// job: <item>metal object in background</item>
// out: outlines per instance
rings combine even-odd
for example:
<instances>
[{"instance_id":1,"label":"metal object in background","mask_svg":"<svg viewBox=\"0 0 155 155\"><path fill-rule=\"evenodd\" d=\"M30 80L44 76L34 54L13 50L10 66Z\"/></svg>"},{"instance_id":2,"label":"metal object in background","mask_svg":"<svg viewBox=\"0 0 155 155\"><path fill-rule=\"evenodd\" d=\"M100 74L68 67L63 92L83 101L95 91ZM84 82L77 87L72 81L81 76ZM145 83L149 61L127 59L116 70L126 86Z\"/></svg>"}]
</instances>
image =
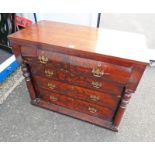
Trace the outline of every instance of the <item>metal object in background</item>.
<instances>
[{"instance_id":1,"label":"metal object in background","mask_svg":"<svg viewBox=\"0 0 155 155\"><path fill-rule=\"evenodd\" d=\"M26 27L33 23L32 22L32 21L28 19L25 19L19 16L15 16L17 15L14 13L0 13L0 83L2 83L12 72L16 70L16 69L19 65L16 60L13 54L12 55L12 50L9 44L9 42L7 38L9 34L13 33L18 30ZM35 14L34 16L36 23L37 21L36 15Z\"/></svg>"},{"instance_id":2,"label":"metal object in background","mask_svg":"<svg viewBox=\"0 0 155 155\"><path fill-rule=\"evenodd\" d=\"M9 46L9 42L7 38L8 35L16 31L15 20L15 14L7 13L0 13L0 41L1 47L3 44L4 48L10 47Z\"/></svg>"},{"instance_id":3,"label":"metal object in background","mask_svg":"<svg viewBox=\"0 0 155 155\"><path fill-rule=\"evenodd\" d=\"M37 22L37 17L36 13L33 13L35 21L36 24Z\"/></svg>"},{"instance_id":4,"label":"metal object in background","mask_svg":"<svg viewBox=\"0 0 155 155\"><path fill-rule=\"evenodd\" d=\"M98 29L100 24L101 13L98 13L97 26Z\"/></svg>"},{"instance_id":5,"label":"metal object in background","mask_svg":"<svg viewBox=\"0 0 155 155\"><path fill-rule=\"evenodd\" d=\"M155 66L155 60L150 60L150 66L153 67Z\"/></svg>"},{"instance_id":6,"label":"metal object in background","mask_svg":"<svg viewBox=\"0 0 155 155\"><path fill-rule=\"evenodd\" d=\"M19 65L16 61L15 57L12 53L12 50L9 44L9 42L7 38L9 34L10 34L16 31L16 27L15 14L11 13L0 13L0 83L4 81L8 75L9 76Z\"/></svg>"}]
</instances>

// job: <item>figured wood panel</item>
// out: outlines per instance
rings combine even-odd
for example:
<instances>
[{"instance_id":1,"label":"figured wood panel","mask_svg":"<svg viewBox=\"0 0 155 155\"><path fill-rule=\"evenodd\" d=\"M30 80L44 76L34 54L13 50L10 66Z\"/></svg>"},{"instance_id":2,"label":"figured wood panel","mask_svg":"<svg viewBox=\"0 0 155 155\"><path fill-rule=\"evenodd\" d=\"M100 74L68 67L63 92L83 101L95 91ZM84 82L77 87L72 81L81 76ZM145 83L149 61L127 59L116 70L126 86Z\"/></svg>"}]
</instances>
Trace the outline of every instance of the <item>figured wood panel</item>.
<instances>
[{"instance_id":1,"label":"figured wood panel","mask_svg":"<svg viewBox=\"0 0 155 155\"><path fill-rule=\"evenodd\" d=\"M93 76L98 77L93 74L93 70L97 72L97 70L104 75L100 75L101 79L103 77L115 81L122 83L126 83L129 77L132 70L132 66L128 67L121 66L116 64L107 63L103 61L99 61L88 59L83 58L75 56L71 56L63 54L53 52L42 50L38 50L38 57L41 56L43 56L47 58L49 60L45 63L52 63L52 65L59 66L61 66L61 68L67 69L74 73L80 74L82 75L94 77Z\"/></svg>"},{"instance_id":2,"label":"figured wood panel","mask_svg":"<svg viewBox=\"0 0 155 155\"><path fill-rule=\"evenodd\" d=\"M106 79L114 81L118 83L126 84L129 78L132 71L132 64L130 67L126 67L122 65L107 63L103 61L99 61L73 56L52 52L42 50L38 50L38 53L36 53L35 49L34 51L30 49L29 52L26 52L26 50L22 50L22 53L25 58L26 59L33 62L33 61L37 61L35 62L46 65L52 64L51 65L56 67L57 68L64 69L69 71L74 74L78 74L80 76L87 76L92 77L98 79ZM27 56L31 58L27 58L27 57ZM33 56L34 58L33 60L32 58Z\"/></svg>"},{"instance_id":3,"label":"figured wood panel","mask_svg":"<svg viewBox=\"0 0 155 155\"><path fill-rule=\"evenodd\" d=\"M51 103L52 104L54 104L77 111L90 115L104 119L110 121L112 121L113 116L115 111L109 109L105 107L101 106L91 103L90 103L76 99L71 98L64 95L56 94L58 93L49 92L43 89L41 90L38 89L37 92L39 93L38 97L43 100L46 101L50 108Z\"/></svg>"},{"instance_id":4,"label":"figured wood panel","mask_svg":"<svg viewBox=\"0 0 155 155\"><path fill-rule=\"evenodd\" d=\"M34 60L33 62L29 63L32 75L36 76L34 75L45 77L49 79L59 80L62 82L63 82L75 85L82 87L84 87L98 91L105 92L109 92L107 93L113 94L117 96L121 96L121 94L123 90L124 86L108 80L104 79L97 79L93 77L89 77L77 74L76 73L74 74L71 72L67 70L65 70L61 68L57 68L54 66L52 64L47 66L47 65L36 64Z\"/></svg>"},{"instance_id":5,"label":"figured wood panel","mask_svg":"<svg viewBox=\"0 0 155 155\"><path fill-rule=\"evenodd\" d=\"M99 92L84 88L77 86L75 86L60 82L53 80L49 80L45 78L37 76L33 76L33 80L36 85L39 86L36 88L41 90L42 88L52 92L58 93L72 97L76 99L76 98L93 103L101 105L109 108L115 110L120 100L121 99L116 96L110 95L111 94L103 93Z\"/></svg>"}]
</instances>

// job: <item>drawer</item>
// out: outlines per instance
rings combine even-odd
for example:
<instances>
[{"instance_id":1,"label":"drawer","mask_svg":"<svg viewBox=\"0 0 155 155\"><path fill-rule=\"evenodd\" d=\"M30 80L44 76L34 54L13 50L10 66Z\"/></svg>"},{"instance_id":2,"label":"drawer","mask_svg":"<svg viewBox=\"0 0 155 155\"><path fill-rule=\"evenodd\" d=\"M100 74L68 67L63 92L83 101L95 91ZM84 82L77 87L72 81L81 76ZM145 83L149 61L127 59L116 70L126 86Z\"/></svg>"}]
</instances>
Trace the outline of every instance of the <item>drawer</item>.
<instances>
[{"instance_id":1,"label":"drawer","mask_svg":"<svg viewBox=\"0 0 155 155\"><path fill-rule=\"evenodd\" d=\"M51 92L45 91L47 90L41 89L43 90L38 90L38 92L39 98L40 98L47 102L48 106L51 106L49 105L54 104L62 106L66 108L70 109L84 113L97 117L99 117L106 120L111 121L113 117L115 111L113 110L107 109L109 108L104 107L91 103L90 103L76 99L59 94Z\"/></svg>"},{"instance_id":2,"label":"drawer","mask_svg":"<svg viewBox=\"0 0 155 155\"><path fill-rule=\"evenodd\" d=\"M79 76L78 74L74 74L68 71L61 68L62 69L57 69L57 68L51 65L49 66L48 64L48 66L32 63L34 64L30 64L30 67L32 75L35 75L49 78L50 79L59 80L63 82L66 82L70 84L77 85L83 87L84 87L98 91L105 92L116 95L117 96L121 96L121 94L123 90L123 85L118 84L105 79L96 79L92 77Z\"/></svg>"},{"instance_id":3,"label":"drawer","mask_svg":"<svg viewBox=\"0 0 155 155\"><path fill-rule=\"evenodd\" d=\"M57 81L53 80L49 80L45 78L37 76L33 76L33 80L35 84L38 88L36 89L41 89L43 88L49 91L53 92L58 93L82 100L89 102L94 103L107 107L111 109L116 109L117 106L120 99L121 98L116 97L116 96L104 93L99 92L77 86L71 85Z\"/></svg>"},{"instance_id":4,"label":"drawer","mask_svg":"<svg viewBox=\"0 0 155 155\"><path fill-rule=\"evenodd\" d=\"M74 74L78 74L80 76L92 77L96 79L96 80L101 79L105 79L117 82L118 83L126 84L127 83L130 76L132 70L132 66L125 66L119 65L112 63L103 62L85 58L78 57L55 52L53 51L49 51L39 50L38 48L37 52L27 52L28 54L23 56L30 61L35 61L36 59L36 62L44 65L47 64L51 64L57 68L61 69L62 68ZM32 57L30 56L33 55ZM32 58L33 56L33 60Z\"/></svg>"}]
</instances>

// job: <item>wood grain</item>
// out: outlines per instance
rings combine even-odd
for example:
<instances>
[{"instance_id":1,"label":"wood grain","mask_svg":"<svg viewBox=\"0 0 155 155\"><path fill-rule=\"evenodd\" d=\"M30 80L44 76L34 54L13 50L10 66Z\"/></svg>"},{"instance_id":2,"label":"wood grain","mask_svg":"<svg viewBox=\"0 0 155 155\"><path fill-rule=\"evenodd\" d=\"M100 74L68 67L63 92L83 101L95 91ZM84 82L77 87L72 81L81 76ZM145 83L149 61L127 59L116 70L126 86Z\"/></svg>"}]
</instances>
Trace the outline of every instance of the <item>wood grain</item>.
<instances>
[{"instance_id":1,"label":"wood grain","mask_svg":"<svg viewBox=\"0 0 155 155\"><path fill-rule=\"evenodd\" d=\"M45 78L37 76L33 76L33 80L37 87L37 89L42 90L42 88L52 92L58 93L71 97L76 98L93 103L105 106L106 107L113 109L116 109L117 106L119 101L120 101L120 98L117 98L119 97L104 93L101 93L97 91L92 91L92 90L77 86L70 85L68 84L53 80L49 80ZM96 100L95 101L91 99L91 96L95 96L99 98ZM54 87L49 87L52 85Z\"/></svg>"},{"instance_id":2,"label":"wood grain","mask_svg":"<svg viewBox=\"0 0 155 155\"><path fill-rule=\"evenodd\" d=\"M55 104L61 106L77 111L85 113L89 115L90 115L101 118L106 120L111 121L114 115L115 111L108 108L91 103L84 101L83 101L69 97L68 97L65 95L61 95L56 93L50 92L47 91L43 89L41 90L38 89L39 97L40 98L46 101L49 107L52 105L50 104ZM52 101L51 97L54 98ZM92 109L93 111L90 110Z\"/></svg>"},{"instance_id":3,"label":"wood grain","mask_svg":"<svg viewBox=\"0 0 155 155\"><path fill-rule=\"evenodd\" d=\"M54 67L53 65L45 65L37 64L36 61L32 60L31 62L28 62L30 66L32 75L36 76L47 77L45 78L56 80L78 86L87 88L98 91L111 94L118 96L121 96L123 89L123 85L121 85L117 83L111 81L107 79L102 79L93 77L83 76L83 74L79 74L75 73L73 74L71 71L63 69L63 68ZM102 85L98 88L94 87L93 82L97 82ZM53 74L51 75L47 74L46 72L49 72Z\"/></svg>"},{"instance_id":4,"label":"wood grain","mask_svg":"<svg viewBox=\"0 0 155 155\"><path fill-rule=\"evenodd\" d=\"M103 51L99 53L96 49L98 42L98 38L101 34L99 29L69 24L45 21L42 21L34 25L21 31L15 33L9 36L10 42L18 62L23 65L22 69L24 74L28 89L32 101L31 103L40 107L55 111L67 115L104 127L118 132L118 127L120 123L131 95L135 92L147 64L142 62L105 55Z\"/></svg>"}]
</instances>

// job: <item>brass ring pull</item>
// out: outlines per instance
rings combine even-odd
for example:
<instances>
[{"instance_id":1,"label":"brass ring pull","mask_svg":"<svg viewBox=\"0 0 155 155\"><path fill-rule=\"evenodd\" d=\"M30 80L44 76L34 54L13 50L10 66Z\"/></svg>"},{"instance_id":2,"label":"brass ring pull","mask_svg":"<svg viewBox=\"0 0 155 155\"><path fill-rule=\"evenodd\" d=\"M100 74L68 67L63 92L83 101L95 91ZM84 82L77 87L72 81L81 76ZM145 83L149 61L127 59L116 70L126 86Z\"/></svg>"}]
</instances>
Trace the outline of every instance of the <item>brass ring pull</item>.
<instances>
[{"instance_id":1,"label":"brass ring pull","mask_svg":"<svg viewBox=\"0 0 155 155\"><path fill-rule=\"evenodd\" d=\"M50 100L53 101L57 101L58 99L58 98L54 96L50 96Z\"/></svg>"},{"instance_id":2,"label":"brass ring pull","mask_svg":"<svg viewBox=\"0 0 155 155\"><path fill-rule=\"evenodd\" d=\"M100 69L102 68L96 67L98 68L94 68L92 71L93 76L98 77L102 77L104 75L104 71L102 70Z\"/></svg>"},{"instance_id":3,"label":"brass ring pull","mask_svg":"<svg viewBox=\"0 0 155 155\"><path fill-rule=\"evenodd\" d=\"M41 57L41 54L38 58L38 61L39 59L40 63L45 64L48 62L48 58L46 56L42 55Z\"/></svg>"},{"instance_id":4,"label":"brass ring pull","mask_svg":"<svg viewBox=\"0 0 155 155\"><path fill-rule=\"evenodd\" d=\"M53 90L56 86L56 85L49 83L48 84L48 88Z\"/></svg>"},{"instance_id":5,"label":"brass ring pull","mask_svg":"<svg viewBox=\"0 0 155 155\"><path fill-rule=\"evenodd\" d=\"M92 69L92 72L93 76L98 77L102 77L104 75L109 75L109 73L105 73L105 72L101 66L101 64L98 64L97 67Z\"/></svg>"},{"instance_id":6,"label":"brass ring pull","mask_svg":"<svg viewBox=\"0 0 155 155\"><path fill-rule=\"evenodd\" d=\"M92 85L94 88L98 88L97 89L102 87L102 83L101 82L93 81L92 80Z\"/></svg>"},{"instance_id":7,"label":"brass ring pull","mask_svg":"<svg viewBox=\"0 0 155 155\"><path fill-rule=\"evenodd\" d=\"M54 72L49 70L45 70L45 75L48 77L52 77L54 73Z\"/></svg>"},{"instance_id":8,"label":"brass ring pull","mask_svg":"<svg viewBox=\"0 0 155 155\"><path fill-rule=\"evenodd\" d=\"M89 112L94 113L98 112L97 111L97 109L93 107L88 107Z\"/></svg>"},{"instance_id":9,"label":"brass ring pull","mask_svg":"<svg viewBox=\"0 0 155 155\"><path fill-rule=\"evenodd\" d=\"M95 101L95 102L100 100L100 98L98 96L94 95L90 95L90 99L91 101Z\"/></svg>"}]
</instances>

